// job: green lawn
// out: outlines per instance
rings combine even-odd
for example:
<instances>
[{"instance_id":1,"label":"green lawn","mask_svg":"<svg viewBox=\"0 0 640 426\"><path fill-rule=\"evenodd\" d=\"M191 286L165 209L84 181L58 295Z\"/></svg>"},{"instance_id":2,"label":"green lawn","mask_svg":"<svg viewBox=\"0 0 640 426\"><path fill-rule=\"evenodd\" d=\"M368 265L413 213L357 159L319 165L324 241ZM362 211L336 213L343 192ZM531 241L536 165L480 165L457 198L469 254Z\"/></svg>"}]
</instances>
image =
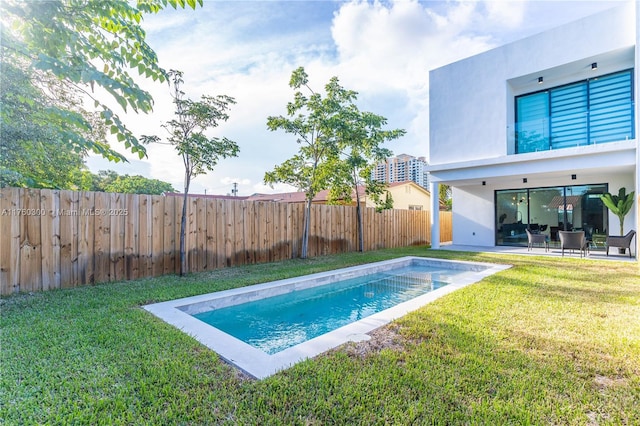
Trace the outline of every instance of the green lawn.
<instances>
[{"instance_id":1,"label":"green lawn","mask_svg":"<svg viewBox=\"0 0 640 426\"><path fill-rule=\"evenodd\" d=\"M299 424L303 425L350 424L623 424L640 424L640 272L636 263L430 251L423 248L408 248L232 268L180 278L174 276L12 297L0 300L0 424ZM416 255L513 264L512 268L445 297L376 332L371 342L346 345L259 382L247 378L194 340L141 309L141 305L404 255Z\"/></svg>"}]
</instances>

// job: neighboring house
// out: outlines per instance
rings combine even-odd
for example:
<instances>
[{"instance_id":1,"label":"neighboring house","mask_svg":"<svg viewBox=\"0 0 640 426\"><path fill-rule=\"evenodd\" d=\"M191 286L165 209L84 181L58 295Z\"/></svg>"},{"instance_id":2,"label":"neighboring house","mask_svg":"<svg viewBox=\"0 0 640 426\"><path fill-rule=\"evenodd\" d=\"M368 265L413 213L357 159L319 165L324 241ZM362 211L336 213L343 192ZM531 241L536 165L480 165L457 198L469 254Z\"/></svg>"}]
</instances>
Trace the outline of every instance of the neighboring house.
<instances>
[{"instance_id":1,"label":"neighboring house","mask_svg":"<svg viewBox=\"0 0 640 426\"><path fill-rule=\"evenodd\" d=\"M245 200L249 197L243 196L222 195L208 194L196 194L188 193L188 197L200 198L213 199L236 200ZM183 198L184 194L182 193L166 192L162 195L169 197L178 197Z\"/></svg>"},{"instance_id":2,"label":"neighboring house","mask_svg":"<svg viewBox=\"0 0 640 426\"><path fill-rule=\"evenodd\" d=\"M247 197L247 201L268 201L275 202L298 203L302 203L306 202L306 193L298 191L298 192L279 193L269 194L261 194L257 193ZM329 190L321 190L316 195L312 201L312 204L329 204ZM355 205L355 194L354 192L352 202L348 205Z\"/></svg>"},{"instance_id":3,"label":"neighboring house","mask_svg":"<svg viewBox=\"0 0 640 426\"><path fill-rule=\"evenodd\" d=\"M297 203L302 203L306 201L306 196L304 192L289 192L287 193L261 194L257 193L250 196L217 195L211 194L188 194L189 197L205 198L212 199L258 201L282 202ZM313 204L327 204L329 192L327 189L319 192L313 200ZM183 193L164 193L165 196L178 197L183 197Z\"/></svg>"},{"instance_id":4,"label":"neighboring house","mask_svg":"<svg viewBox=\"0 0 640 426\"><path fill-rule=\"evenodd\" d=\"M386 190L392 196L394 209L423 210L431 210L431 199L429 191L412 181L408 181L406 182L398 182L389 184ZM376 207L374 202L367 197L366 204L367 207ZM382 200L386 197L382 194Z\"/></svg>"},{"instance_id":5,"label":"neighboring house","mask_svg":"<svg viewBox=\"0 0 640 426\"><path fill-rule=\"evenodd\" d=\"M392 183L385 189L393 196L393 209L427 210L431 209L430 194L428 191L412 181ZM295 203L302 203L306 202L306 196L304 192L289 192L287 193L263 194L255 194L245 198L249 201L265 201ZM313 204L329 204L329 190L321 190L312 201ZM375 207L375 203L370 198L364 194L364 187L358 187L361 195L361 205L366 205L366 207ZM352 195L352 201L349 205L355 205L355 192ZM384 200L384 193L381 200Z\"/></svg>"},{"instance_id":6,"label":"neighboring house","mask_svg":"<svg viewBox=\"0 0 640 426\"><path fill-rule=\"evenodd\" d=\"M638 76L639 18L636 2L629 1L603 12L430 71L430 131L428 167L431 177L431 193L438 193L439 183L453 187L453 244L486 246L527 244L524 229L528 226L542 230L553 239L559 229L583 229L598 234L618 235L619 223L617 217L606 210L599 198L603 192L617 193L621 186L629 192L637 189L639 178L636 132L638 125L638 105L633 103L640 89ZM625 219L625 231L638 228L637 206ZM434 247L438 246L438 221L435 215L432 230Z\"/></svg>"}]
</instances>

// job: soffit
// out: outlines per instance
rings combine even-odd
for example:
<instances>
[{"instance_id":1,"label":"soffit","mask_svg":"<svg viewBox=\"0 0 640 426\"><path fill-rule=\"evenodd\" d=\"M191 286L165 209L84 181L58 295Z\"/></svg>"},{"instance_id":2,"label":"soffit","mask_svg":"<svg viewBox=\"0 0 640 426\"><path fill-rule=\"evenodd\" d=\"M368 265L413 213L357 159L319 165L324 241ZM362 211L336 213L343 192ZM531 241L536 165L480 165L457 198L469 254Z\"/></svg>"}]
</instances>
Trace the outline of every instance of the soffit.
<instances>
[{"instance_id":1,"label":"soffit","mask_svg":"<svg viewBox=\"0 0 640 426\"><path fill-rule=\"evenodd\" d=\"M636 168L636 154L635 141L623 142L516 155L457 163L429 166L432 181L456 186L473 185L479 185L483 181L490 185L495 183L504 186L511 182L522 186L524 177L532 184L531 178L558 179L567 179L573 174L578 174L582 177L590 176L596 179L611 173L634 173Z\"/></svg>"}]
</instances>

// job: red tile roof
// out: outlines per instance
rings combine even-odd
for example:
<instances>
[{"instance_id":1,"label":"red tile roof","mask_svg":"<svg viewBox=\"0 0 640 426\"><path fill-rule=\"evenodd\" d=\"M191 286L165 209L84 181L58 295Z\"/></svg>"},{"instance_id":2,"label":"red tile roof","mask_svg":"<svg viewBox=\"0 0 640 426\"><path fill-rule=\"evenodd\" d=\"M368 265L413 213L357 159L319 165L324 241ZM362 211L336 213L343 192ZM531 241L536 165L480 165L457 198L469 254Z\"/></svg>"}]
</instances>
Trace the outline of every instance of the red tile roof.
<instances>
[{"instance_id":1,"label":"red tile roof","mask_svg":"<svg viewBox=\"0 0 640 426\"><path fill-rule=\"evenodd\" d=\"M198 194L188 193L188 197L206 198L211 199L226 199L241 200L245 200L249 197L243 196L220 195L210 194ZM183 197L184 193L177 193L167 192L163 194L164 196L179 197Z\"/></svg>"}]
</instances>

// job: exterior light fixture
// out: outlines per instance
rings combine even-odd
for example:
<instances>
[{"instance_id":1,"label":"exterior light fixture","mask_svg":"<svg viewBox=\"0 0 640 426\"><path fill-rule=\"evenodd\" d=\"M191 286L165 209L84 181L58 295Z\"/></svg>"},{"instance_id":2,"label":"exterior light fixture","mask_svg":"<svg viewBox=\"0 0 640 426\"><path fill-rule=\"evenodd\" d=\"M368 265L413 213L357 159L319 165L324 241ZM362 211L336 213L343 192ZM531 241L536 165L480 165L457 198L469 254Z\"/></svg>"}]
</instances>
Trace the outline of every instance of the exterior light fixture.
<instances>
[{"instance_id":1,"label":"exterior light fixture","mask_svg":"<svg viewBox=\"0 0 640 426\"><path fill-rule=\"evenodd\" d=\"M571 177L572 180L576 180L577 179L577 175L576 174L572 174Z\"/></svg>"},{"instance_id":2,"label":"exterior light fixture","mask_svg":"<svg viewBox=\"0 0 640 426\"><path fill-rule=\"evenodd\" d=\"M538 77L538 84L542 84L544 80L542 76Z\"/></svg>"},{"instance_id":3,"label":"exterior light fixture","mask_svg":"<svg viewBox=\"0 0 640 426\"><path fill-rule=\"evenodd\" d=\"M595 62L591 64L591 70L597 70L598 66L597 62Z\"/></svg>"},{"instance_id":4,"label":"exterior light fixture","mask_svg":"<svg viewBox=\"0 0 640 426\"><path fill-rule=\"evenodd\" d=\"M482 185L485 186L486 186L486 181L482 181Z\"/></svg>"},{"instance_id":5,"label":"exterior light fixture","mask_svg":"<svg viewBox=\"0 0 640 426\"><path fill-rule=\"evenodd\" d=\"M523 178L523 183L527 183L528 179L527 178Z\"/></svg>"}]
</instances>

